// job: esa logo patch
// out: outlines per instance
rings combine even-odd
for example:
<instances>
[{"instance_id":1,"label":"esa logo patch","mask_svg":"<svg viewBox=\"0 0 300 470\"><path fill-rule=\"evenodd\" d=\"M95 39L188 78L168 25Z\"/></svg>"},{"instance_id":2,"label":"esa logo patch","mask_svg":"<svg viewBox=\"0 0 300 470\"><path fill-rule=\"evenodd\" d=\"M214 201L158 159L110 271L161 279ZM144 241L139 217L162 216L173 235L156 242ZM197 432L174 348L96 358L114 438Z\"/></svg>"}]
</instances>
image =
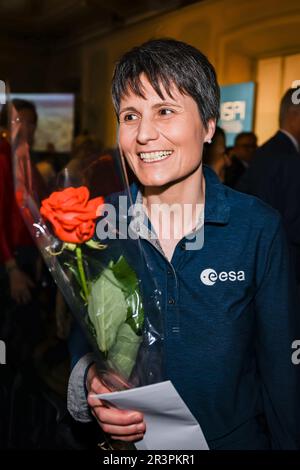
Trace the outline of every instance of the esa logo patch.
<instances>
[{"instance_id":1,"label":"esa logo patch","mask_svg":"<svg viewBox=\"0 0 300 470\"><path fill-rule=\"evenodd\" d=\"M217 273L214 269L210 268L207 268L201 272L200 277L202 283L208 286L210 286L214 285L217 281L224 282L228 281L233 282L237 281L242 282L240 281L245 281L245 272L243 271L231 271L227 272L223 271L219 273Z\"/></svg>"}]
</instances>

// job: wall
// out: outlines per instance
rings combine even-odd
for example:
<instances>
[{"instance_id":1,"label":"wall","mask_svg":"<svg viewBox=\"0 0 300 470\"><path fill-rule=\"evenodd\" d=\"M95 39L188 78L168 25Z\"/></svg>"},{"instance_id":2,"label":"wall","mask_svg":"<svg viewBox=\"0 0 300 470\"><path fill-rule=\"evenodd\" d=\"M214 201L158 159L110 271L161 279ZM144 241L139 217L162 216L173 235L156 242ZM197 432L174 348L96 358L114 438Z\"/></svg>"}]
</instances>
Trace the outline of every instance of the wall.
<instances>
[{"instance_id":1,"label":"wall","mask_svg":"<svg viewBox=\"0 0 300 470\"><path fill-rule=\"evenodd\" d=\"M292 54L294 55L272 57L258 60L257 74L258 90L256 104L257 102L255 124L255 131L259 137L259 142L262 143L270 137L278 127L278 104L285 91L289 88L293 86L293 81L300 80L300 54Z\"/></svg>"},{"instance_id":2,"label":"wall","mask_svg":"<svg viewBox=\"0 0 300 470\"><path fill-rule=\"evenodd\" d=\"M44 55L40 47L34 44L11 38L0 37L0 78L5 81L8 80L11 90L15 92L39 92L44 90L47 73L47 65L46 54Z\"/></svg>"},{"instance_id":3,"label":"wall","mask_svg":"<svg viewBox=\"0 0 300 470\"><path fill-rule=\"evenodd\" d=\"M288 0L284 2L275 0L254 0L211 0L201 3L192 5L174 12L126 28L82 47L84 69L82 93L85 101L89 106L84 110L85 122L89 122L95 132L100 133L107 145L114 145L116 141L114 114L110 102L110 79L114 64L118 57L129 48L153 37L169 36L189 42L202 50L210 59L215 66L221 84L229 84L252 80L262 79L262 70L258 71L258 61L265 57L276 56L300 51L300 4L298 0ZM277 121L273 115L277 115L278 101L278 93L269 95L259 106L270 106L273 116L271 124L261 119L256 129L261 139L275 130ZM97 111L101 114L98 118Z\"/></svg>"},{"instance_id":4,"label":"wall","mask_svg":"<svg viewBox=\"0 0 300 470\"><path fill-rule=\"evenodd\" d=\"M124 28L104 37L83 38L75 43L61 43L28 47L21 44L11 46L11 40L6 48L1 41L0 77L4 76L5 71L13 77L12 84L15 91L73 91L77 93L77 106L81 120L76 127L87 128L98 136L106 145L111 146L116 144L116 122L110 99L110 83L114 65L119 56L131 47L153 37L169 36L189 42L202 50L214 64L221 84L229 84L252 80L257 80L258 112L255 124L255 128L261 140L275 131L278 101L282 88L282 78L263 71L262 60L276 58L280 60L291 54L300 53L300 0L226 0L208 0ZM298 73L295 66L285 80L289 81L292 75ZM262 117L261 110L268 110L268 118ZM277 79L281 85L278 89L274 84ZM273 83L268 85L270 79Z\"/></svg>"}]
</instances>

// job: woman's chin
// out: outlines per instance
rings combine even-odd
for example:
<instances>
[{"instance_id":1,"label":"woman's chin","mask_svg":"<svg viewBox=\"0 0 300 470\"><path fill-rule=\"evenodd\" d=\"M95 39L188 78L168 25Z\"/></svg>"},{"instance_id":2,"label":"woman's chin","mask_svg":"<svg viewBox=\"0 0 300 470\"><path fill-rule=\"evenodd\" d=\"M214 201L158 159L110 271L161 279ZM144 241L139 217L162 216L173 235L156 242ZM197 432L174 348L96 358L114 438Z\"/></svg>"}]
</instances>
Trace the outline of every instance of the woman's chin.
<instances>
[{"instance_id":1,"label":"woman's chin","mask_svg":"<svg viewBox=\"0 0 300 470\"><path fill-rule=\"evenodd\" d=\"M166 178L166 176L162 177L157 177L141 176L140 178L138 177L139 180L141 184L145 187L161 187L166 185L170 182L169 178Z\"/></svg>"}]
</instances>

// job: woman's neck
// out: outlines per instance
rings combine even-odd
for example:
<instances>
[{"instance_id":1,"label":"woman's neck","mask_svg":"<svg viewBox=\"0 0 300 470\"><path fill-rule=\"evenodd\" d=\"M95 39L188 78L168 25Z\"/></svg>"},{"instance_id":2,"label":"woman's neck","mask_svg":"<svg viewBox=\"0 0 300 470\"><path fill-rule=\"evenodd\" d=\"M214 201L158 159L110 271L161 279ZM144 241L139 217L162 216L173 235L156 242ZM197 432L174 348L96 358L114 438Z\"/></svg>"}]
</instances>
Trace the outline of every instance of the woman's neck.
<instances>
[{"instance_id":1,"label":"woman's neck","mask_svg":"<svg viewBox=\"0 0 300 470\"><path fill-rule=\"evenodd\" d=\"M195 229L199 223L200 217L204 212L205 190L205 182L202 171L201 165L190 177L164 188L154 188L148 187L144 188L143 203L146 208L147 214L163 247L171 244L173 248L178 241Z\"/></svg>"},{"instance_id":2,"label":"woman's neck","mask_svg":"<svg viewBox=\"0 0 300 470\"><path fill-rule=\"evenodd\" d=\"M143 193L143 202L149 211L153 204L166 204L170 205L177 204L181 205L188 204L194 205L199 204L204 204L205 194L205 182L202 170L202 165L200 165L198 169L191 175L187 178L163 187L145 187Z\"/></svg>"}]
</instances>

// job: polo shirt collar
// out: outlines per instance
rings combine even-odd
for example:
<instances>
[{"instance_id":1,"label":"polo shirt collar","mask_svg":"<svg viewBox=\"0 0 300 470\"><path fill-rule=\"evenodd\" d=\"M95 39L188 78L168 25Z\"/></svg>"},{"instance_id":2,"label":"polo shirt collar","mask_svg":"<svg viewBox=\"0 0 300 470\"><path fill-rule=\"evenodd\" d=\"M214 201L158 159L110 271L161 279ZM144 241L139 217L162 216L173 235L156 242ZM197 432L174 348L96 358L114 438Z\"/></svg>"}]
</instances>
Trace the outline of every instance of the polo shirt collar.
<instances>
[{"instance_id":1,"label":"polo shirt collar","mask_svg":"<svg viewBox=\"0 0 300 470\"><path fill-rule=\"evenodd\" d=\"M222 184L213 170L203 164L203 172L205 180L206 185L205 194L205 206L204 223L226 224L229 222L230 212L230 206L228 200L227 191L227 187Z\"/></svg>"},{"instance_id":2,"label":"polo shirt collar","mask_svg":"<svg viewBox=\"0 0 300 470\"><path fill-rule=\"evenodd\" d=\"M229 222L230 212L230 207L227 196L227 187L222 184L213 170L203 164L203 172L206 184L205 195L204 223L226 224ZM130 187L131 196L134 203L141 202L141 193L138 186L134 182Z\"/></svg>"}]
</instances>

